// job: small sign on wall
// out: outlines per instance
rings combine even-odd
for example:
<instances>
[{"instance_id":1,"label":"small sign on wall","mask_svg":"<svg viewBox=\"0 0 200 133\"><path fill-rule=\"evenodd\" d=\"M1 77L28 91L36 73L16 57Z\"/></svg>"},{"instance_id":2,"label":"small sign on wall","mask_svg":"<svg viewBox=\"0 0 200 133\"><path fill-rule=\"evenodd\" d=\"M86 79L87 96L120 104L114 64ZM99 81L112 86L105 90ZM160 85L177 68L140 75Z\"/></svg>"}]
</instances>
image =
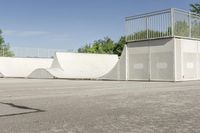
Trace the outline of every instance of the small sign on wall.
<instances>
[{"instance_id":1,"label":"small sign on wall","mask_svg":"<svg viewBox=\"0 0 200 133\"><path fill-rule=\"evenodd\" d=\"M134 69L144 69L144 65L141 63L137 64L134 64Z\"/></svg>"},{"instance_id":2,"label":"small sign on wall","mask_svg":"<svg viewBox=\"0 0 200 133\"><path fill-rule=\"evenodd\" d=\"M157 63L156 66L158 69L167 69L168 68L168 64L165 62L159 62L161 63Z\"/></svg>"},{"instance_id":3,"label":"small sign on wall","mask_svg":"<svg viewBox=\"0 0 200 133\"><path fill-rule=\"evenodd\" d=\"M194 67L194 63L192 62L188 62L187 65L187 69L193 69Z\"/></svg>"}]
</instances>

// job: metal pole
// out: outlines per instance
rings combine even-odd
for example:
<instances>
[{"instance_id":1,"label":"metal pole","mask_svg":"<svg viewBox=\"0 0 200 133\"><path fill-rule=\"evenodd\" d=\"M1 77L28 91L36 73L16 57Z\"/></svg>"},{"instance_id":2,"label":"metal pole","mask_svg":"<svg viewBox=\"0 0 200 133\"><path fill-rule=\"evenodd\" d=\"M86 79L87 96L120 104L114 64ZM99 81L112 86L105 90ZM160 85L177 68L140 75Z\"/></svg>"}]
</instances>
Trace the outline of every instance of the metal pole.
<instances>
[{"instance_id":1,"label":"metal pole","mask_svg":"<svg viewBox=\"0 0 200 133\"><path fill-rule=\"evenodd\" d=\"M129 68L128 63L129 65L128 61L129 62L128 56L128 52L127 43L125 46L125 53L126 51L125 56L126 56L125 61L125 71L126 73L125 76L126 74L125 79L128 80L129 80Z\"/></svg>"},{"instance_id":2,"label":"metal pole","mask_svg":"<svg viewBox=\"0 0 200 133\"><path fill-rule=\"evenodd\" d=\"M146 17L146 33L147 31L146 35L147 33L146 39L150 38L147 36L149 36L148 33L149 29L148 31L148 17Z\"/></svg>"},{"instance_id":3,"label":"metal pole","mask_svg":"<svg viewBox=\"0 0 200 133\"><path fill-rule=\"evenodd\" d=\"M174 9L172 7L171 12L171 36L174 37Z\"/></svg>"},{"instance_id":4,"label":"metal pole","mask_svg":"<svg viewBox=\"0 0 200 133\"><path fill-rule=\"evenodd\" d=\"M49 48L48 50L48 56L47 54L48 58L50 57L49 54Z\"/></svg>"},{"instance_id":5,"label":"metal pole","mask_svg":"<svg viewBox=\"0 0 200 133\"><path fill-rule=\"evenodd\" d=\"M3 58L4 56L4 44L3 46Z\"/></svg>"},{"instance_id":6,"label":"metal pole","mask_svg":"<svg viewBox=\"0 0 200 133\"><path fill-rule=\"evenodd\" d=\"M39 47L37 50L37 57L39 57Z\"/></svg>"},{"instance_id":7,"label":"metal pole","mask_svg":"<svg viewBox=\"0 0 200 133\"><path fill-rule=\"evenodd\" d=\"M189 37L192 37L191 32L191 27L192 29L191 22L191 16L190 12L188 12L189 22Z\"/></svg>"}]
</instances>

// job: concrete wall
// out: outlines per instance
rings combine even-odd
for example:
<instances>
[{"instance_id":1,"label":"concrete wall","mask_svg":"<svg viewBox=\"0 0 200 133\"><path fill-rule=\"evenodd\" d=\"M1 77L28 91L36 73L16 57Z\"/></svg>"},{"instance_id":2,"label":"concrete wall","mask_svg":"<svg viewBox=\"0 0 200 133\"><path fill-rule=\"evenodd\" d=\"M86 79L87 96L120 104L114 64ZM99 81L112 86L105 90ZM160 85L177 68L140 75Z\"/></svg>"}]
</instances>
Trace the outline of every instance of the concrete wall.
<instances>
[{"instance_id":1,"label":"concrete wall","mask_svg":"<svg viewBox=\"0 0 200 133\"><path fill-rule=\"evenodd\" d=\"M128 80L149 80L154 81L152 80L161 81L173 81L174 79L174 39L170 38L171 39L164 39L154 40L144 41L129 43L128 46Z\"/></svg>"},{"instance_id":2,"label":"concrete wall","mask_svg":"<svg viewBox=\"0 0 200 133\"><path fill-rule=\"evenodd\" d=\"M200 80L200 41L196 40L183 39L177 38L165 38L167 39L162 39L143 41L128 43L125 47L119 60L116 55L77 54L71 53L57 53L57 54L51 66L52 59L48 59L18 58L14 58L0 57L0 77L4 76L9 77L27 77L31 73L30 78L31 77L36 78L36 77L43 78L74 78L95 79L118 80L135 80L158 81L179 81L196 80ZM35 70L32 74L31 72L34 70Z\"/></svg>"},{"instance_id":3,"label":"concrete wall","mask_svg":"<svg viewBox=\"0 0 200 133\"><path fill-rule=\"evenodd\" d=\"M124 49L122 56L121 56L119 61L115 67L107 74L103 77L102 76L103 79L122 80L133 80L164 81L173 81L175 80L175 76L174 72L175 68L174 57L174 41L173 37L168 39L151 40L147 41L140 41L136 42L128 43Z\"/></svg>"},{"instance_id":4,"label":"concrete wall","mask_svg":"<svg viewBox=\"0 0 200 133\"><path fill-rule=\"evenodd\" d=\"M179 38L175 39L175 44L176 62L176 81L197 80L199 80L200 78L200 41L196 40L182 39L177 39Z\"/></svg>"},{"instance_id":5,"label":"concrete wall","mask_svg":"<svg viewBox=\"0 0 200 133\"><path fill-rule=\"evenodd\" d=\"M119 60L115 66L106 74L99 78L99 79L112 80L126 80L126 60L127 62L126 58L127 60L126 53L127 55L126 51L127 53L127 47L126 45Z\"/></svg>"},{"instance_id":6,"label":"concrete wall","mask_svg":"<svg viewBox=\"0 0 200 133\"><path fill-rule=\"evenodd\" d=\"M175 76L174 72L175 68L174 57L174 41L173 37L168 39L151 40L147 41L140 41L136 42L128 43L124 49L122 56L121 56L119 61L115 67L108 73L104 76L102 77L103 79L118 80L136 80L167 81L173 81L175 80Z\"/></svg>"},{"instance_id":7,"label":"concrete wall","mask_svg":"<svg viewBox=\"0 0 200 133\"><path fill-rule=\"evenodd\" d=\"M0 74L0 78L3 78L4 76L1 72Z\"/></svg>"}]
</instances>

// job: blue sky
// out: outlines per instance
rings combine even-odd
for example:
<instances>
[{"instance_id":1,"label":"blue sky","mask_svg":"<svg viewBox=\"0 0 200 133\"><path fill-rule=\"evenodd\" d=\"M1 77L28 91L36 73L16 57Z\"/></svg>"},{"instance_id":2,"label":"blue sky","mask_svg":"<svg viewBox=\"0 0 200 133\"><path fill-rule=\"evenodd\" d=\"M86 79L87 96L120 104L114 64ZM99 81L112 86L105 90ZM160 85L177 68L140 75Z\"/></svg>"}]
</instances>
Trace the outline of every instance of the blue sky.
<instances>
[{"instance_id":1,"label":"blue sky","mask_svg":"<svg viewBox=\"0 0 200 133\"><path fill-rule=\"evenodd\" d=\"M82 46L87 43L91 43L95 40L97 40L108 36L117 41L120 36L124 35L124 17L134 15L147 12L174 7L179 8L186 10L190 9L189 3L199 2L199 0L0 0L0 29L2 29L4 33L3 34L5 41L10 43L11 47L27 47L46 48L67 49L69 50L76 49Z\"/></svg>"}]
</instances>

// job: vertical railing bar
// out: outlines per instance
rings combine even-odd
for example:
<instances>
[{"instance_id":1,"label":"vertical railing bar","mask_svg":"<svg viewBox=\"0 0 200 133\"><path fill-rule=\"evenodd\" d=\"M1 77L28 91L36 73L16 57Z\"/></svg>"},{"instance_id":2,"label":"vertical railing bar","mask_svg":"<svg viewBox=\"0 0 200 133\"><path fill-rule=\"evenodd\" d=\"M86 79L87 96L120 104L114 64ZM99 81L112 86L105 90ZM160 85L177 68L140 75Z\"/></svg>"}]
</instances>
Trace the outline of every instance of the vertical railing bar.
<instances>
[{"instance_id":1,"label":"vertical railing bar","mask_svg":"<svg viewBox=\"0 0 200 133\"><path fill-rule=\"evenodd\" d=\"M189 37L193 37L190 35L192 35L191 30L191 14L192 13L188 12L189 24Z\"/></svg>"},{"instance_id":2,"label":"vertical railing bar","mask_svg":"<svg viewBox=\"0 0 200 133\"><path fill-rule=\"evenodd\" d=\"M136 29L135 26L135 21L132 21L131 27L132 25L133 31L137 30ZM133 34L131 37L131 38L137 40ZM133 27L134 27L135 28L133 28Z\"/></svg>"},{"instance_id":3,"label":"vertical railing bar","mask_svg":"<svg viewBox=\"0 0 200 133\"><path fill-rule=\"evenodd\" d=\"M128 21L127 25L129 26L128 31L128 40L131 40L131 35L130 30L131 24L130 26L131 21Z\"/></svg>"},{"instance_id":4,"label":"vertical railing bar","mask_svg":"<svg viewBox=\"0 0 200 133\"><path fill-rule=\"evenodd\" d=\"M129 33L130 37L130 40L135 40L133 34L133 33L135 29L133 28L134 26L134 21L132 19L129 23L130 27Z\"/></svg>"},{"instance_id":5,"label":"vertical railing bar","mask_svg":"<svg viewBox=\"0 0 200 133\"><path fill-rule=\"evenodd\" d=\"M151 18L150 16L148 21L149 23L149 28L148 35L150 39L151 37Z\"/></svg>"},{"instance_id":6,"label":"vertical railing bar","mask_svg":"<svg viewBox=\"0 0 200 133\"><path fill-rule=\"evenodd\" d=\"M161 32L160 30L161 34L161 37L163 37L163 15L161 13Z\"/></svg>"},{"instance_id":7,"label":"vertical railing bar","mask_svg":"<svg viewBox=\"0 0 200 133\"><path fill-rule=\"evenodd\" d=\"M149 33L148 35L149 29L149 23L148 25L149 21L149 17L146 17L146 32L147 30L146 34L147 32L146 38L149 39Z\"/></svg>"},{"instance_id":8,"label":"vertical railing bar","mask_svg":"<svg viewBox=\"0 0 200 133\"><path fill-rule=\"evenodd\" d=\"M174 22L174 12L175 14L173 7L171 10L171 36L174 37L174 27L175 29L174 25L175 27Z\"/></svg>"},{"instance_id":9,"label":"vertical railing bar","mask_svg":"<svg viewBox=\"0 0 200 133\"><path fill-rule=\"evenodd\" d=\"M162 34L163 26L163 15L161 15L161 30L160 28L161 37L163 37L163 32Z\"/></svg>"},{"instance_id":10,"label":"vertical railing bar","mask_svg":"<svg viewBox=\"0 0 200 133\"><path fill-rule=\"evenodd\" d=\"M165 18L165 14L163 14L162 19L163 26L162 29L162 37L166 36L165 35L165 28L166 24L165 26L165 20L164 22Z\"/></svg>"},{"instance_id":11,"label":"vertical railing bar","mask_svg":"<svg viewBox=\"0 0 200 133\"><path fill-rule=\"evenodd\" d=\"M3 58L4 56L4 45L3 47Z\"/></svg>"},{"instance_id":12,"label":"vertical railing bar","mask_svg":"<svg viewBox=\"0 0 200 133\"><path fill-rule=\"evenodd\" d=\"M160 37L160 27L161 23L160 25L160 19L157 17L159 25L158 30L158 34L159 32L158 36Z\"/></svg>"},{"instance_id":13,"label":"vertical railing bar","mask_svg":"<svg viewBox=\"0 0 200 133\"><path fill-rule=\"evenodd\" d=\"M131 23L133 20L129 21L128 20L127 26L128 30L127 28L128 33L127 36L128 34L127 38L129 41L132 40L131 35L132 37L131 32Z\"/></svg>"},{"instance_id":14,"label":"vertical railing bar","mask_svg":"<svg viewBox=\"0 0 200 133\"><path fill-rule=\"evenodd\" d=\"M138 40L137 35L138 25L137 24L137 20L134 22L136 27L135 29L136 31L136 35L135 36L136 40Z\"/></svg>"},{"instance_id":15,"label":"vertical railing bar","mask_svg":"<svg viewBox=\"0 0 200 133\"><path fill-rule=\"evenodd\" d=\"M162 13L160 16L160 25L161 23L160 28L160 37L162 37L163 36L162 31L163 25L162 21L163 17L162 19Z\"/></svg>"},{"instance_id":16,"label":"vertical railing bar","mask_svg":"<svg viewBox=\"0 0 200 133\"><path fill-rule=\"evenodd\" d=\"M168 23L167 30L167 34L169 37L171 28L170 24L171 22L170 23L171 19L171 14L172 13L168 14L167 19L168 20L167 23Z\"/></svg>"},{"instance_id":17,"label":"vertical railing bar","mask_svg":"<svg viewBox=\"0 0 200 133\"><path fill-rule=\"evenodd\" d=\"M165 28L165 36L169 36L167 34L167 30L168 24L167 17L168 13L167 15L166 13L164 22L166 23Z\"/></svg>"},{"instance_id":18,"label":"vertical railing bar","mask_svg":"<svg viewBox=\"0 0 200 133\"><path fill-rule=\"evenodd\" d=\"M167 17L168 13L167 15L166 13L164 22L166 23L165 28L165 36L167 36L167 27L168 23L167 22Z\"/></svg>"},{"instance_id":19,"label":"vertical railing bar","mask_svg":"<svg viewBox=\"0 0 200 133\"><path fill-rule=\"evenodd\" d=\"M127 41L131 40L129 39L130 37L130 32L129 34L130 28L128 28L130 21L127 21L126 23L127 27L127 31L128 35L127 33L128 37L127 35Z\"/></svg>"},{"instance_id":20,"label":"vertical railing bar","mask_svg":"<svg viewBox=\"0 0 200 133\"><path fill-rule=\"evenodd\" d=\"M127 42L127 34L126 25L127 21L125 19L124 27L125 25L125 42Z\"/></svg>"}]
</instances>

